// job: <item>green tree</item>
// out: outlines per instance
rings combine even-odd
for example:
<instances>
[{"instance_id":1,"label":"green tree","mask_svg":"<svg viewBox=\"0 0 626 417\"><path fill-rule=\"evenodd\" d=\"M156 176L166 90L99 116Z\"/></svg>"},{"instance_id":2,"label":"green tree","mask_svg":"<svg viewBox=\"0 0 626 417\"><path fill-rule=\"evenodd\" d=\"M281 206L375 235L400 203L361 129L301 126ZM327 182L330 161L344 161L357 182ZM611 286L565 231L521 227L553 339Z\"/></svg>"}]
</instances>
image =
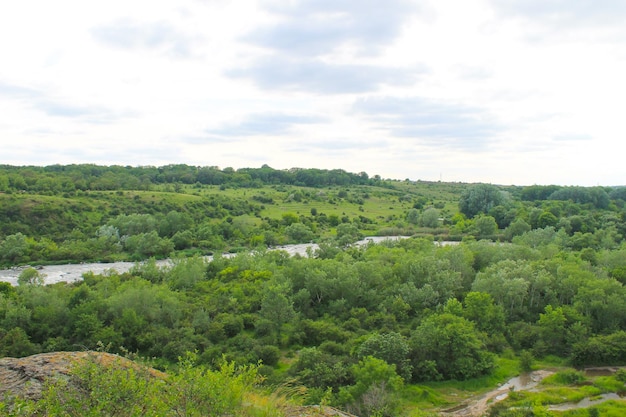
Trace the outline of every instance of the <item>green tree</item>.
<instances>
[{"instance_id":1,"label":"green tree","mask_svg":"<svg viewBox=\"0 0 626 417\"><path fill-rule=\"evenodd\" d=\"M468 217L471 218L480 213L487 214L492 208L505 203L506 199L502 191L496 186L488 184L477 184L466 189L462 194L459 203L459 210Z\"/></svg>"},{"instance_id":2,"label":"green tree","mask_svg":"<svg viewBox=\"0 0 626 417\"><path fill-rule=\"evenodd\" d=\"M37 269L33 268L27 268L22 271L18 277L17 281L19 286L26 285L43 285L45 281L45 274L40 273Z\"/></svg>"},{"instance_id":3,"label":"green tree","mask_svg":"<svg viewBox=\"0 0 626 417\"><path fill-rule=\"evenodd\" d=\"M346 405L348 409L356 413L361 416L380 416L389 417L397 415L397 402L394 397L394 393L397 393L403 386L404 382L401 377L397 375L394 365L389 364L383 360L369 356L360 360L358 364L353 365L351 368L355 380L355 384L341 389L338 396L339 402Z\"/></svg>"},{"instance_id":4,"label":"green tree","mask_svg":"<svg viewBox=\"0 0 626 417\"><path fill-rule=\"evenodd\" d=\"M285 228L285 234L291 242L298 243L302 243L311 241L313 239L314 235L309 227L301 223L293 223Z\"/></svg>"},{"instance_id":5,"label":"green tree","mask_svg":"<svg viewBox=\"0 0 626 417\"><path fill-rule=\"evenodd\" d=\"M590 365L598 366L607 365L626 364L626 332L621 330L607 335L600 335L581 340L574 344L570 358L572 365L578 368Z\"/></svg>"},{"instance_id":6,"label":"green tree","mask_svg":"<svg viewBox=\"0 0 626 417\"><path fill-rule=\"evenodd\" d=\"M192 220L187 214L173 210L168 212L164 219L159 223L158 227L159 231L159 235L163 237L173 237L176 233L185 231L189 229L192 225Z\"/></svg>"},{"instance_id":7,"label":"green tree","mask_svg":"<svg viewBox=\"0 0 626 417\"><path fill-rule=\"evenodd\" d=\"M484 237L493 236L497 232L498 228L497 224L495 220L492 216L484 215L480 215L475 218L473 226L474 234L478 237Z\"/></svg>"},{"instance_id":8,"label":"green tree","mask_svg":"<svg viewBox=\"0 0 626 417\"><path fill-rule=\"evenodd\" d=\"M421 219L421 225L424 227L433 228L437 228L440 224L440 212L436 208L430 207L425 210L422 214Z\"/></svg>"},{"instance_id":9,"label":"green tree","mask_svg":"<svg viewBox=\"0 0 626 417\"><path fill-rule=\"evenodd\" d=\"M8 191L9 187L9 177L6 175L0 175L0 192L4 192Z\"/></svg>"},{"instance_id":10,"label":"green tree","mask_svg":"<svg viewBox=\"0 0 626 417\"><path fill-rule=\"evenodd\" d=\"M125 247L135 258L140 259L156 256L161 257L165 257L171 253L174 249L174 244L168 239L159 237L158 233L155 231L139 234L128 237L124 242Z\"/></svg>"},{"instance_id":11,"label":"green tree","mask_svg":"<svg viewBox=\"0 0 626 417\"><path fill-rule=\"evenodd\" d=\"M494 207L487 213L495 219L497 223L499 229L504 229L509 226L516 216L516 213L514 209L506 207L502 205L499 205Z\"/></svg>"},{"instance_id":12,"label":"green tree","mask_svg":"<svg viewBox=\"0 0 626 417\"><path fill-rule=\"evenodd\" d=\"M538 228L554 227L556 226L558 222L558 218L552 213L548 211L544 211L544 212L540 214L537 223Z\"/></svg>"},{"instance_id":13,"label":"green tree","mask_svg":"<svg viewBox=\"0 0 626 417\"><path fill-rule=\"evenodd\" d=\"M281 336L281 331L284 325L290 321L295 317L295 313L292 302L284 295L284 289L277 286L270 286L265 289L261 305L260 316L272 325L271 326L275 335L275 340L280 344Z\"/></svg>"},{"instance_id":14,"label":"green tree","mask_svg":"<svg viewBox=\"0 0 626 417\"><path fill-rule=\"evenodd\" d=\"M468 292L463 301L464 308L462 313L465 318L471 321L475 324L476 328L489 334L495 334L502 333L505 329L505 315L501 306L495 304L490 294L478 292Z\"/></svg>"},{"instance_id":15,"label":"green tree","mask_svg":"<svg viewBox=\"0 0 626 417\"><path fill-rule=\"evenodd\" d=\"M357 355L362 358L369 356L384 360L387 363L395 365L398 374L407 381L411 379L412 371L409 355L410 349L407 340L398 333L393 332L384 334L375 334L369 337L357 350Z\"/></svg>"},{"instance_id":16,"label":"green tree","mask_svg":"<svg viewBox=\"0 0 626 417\"><path fill-rule=\"evenodd\" d=\"M299 222L299 218L297 214L289 212L290 213L286 213L282 214L282 223L287 226L294 224Z\"/></svg>"},{"instance_id":17,"label":"green tree","mask_svg":"<svg viewBox=\"0 0 626 417\"><path fill-rule=\"evenodd\" d=\"M7 263L14 264L28 260L28 245L26 236L20 233L7 236L0 244L0 259Z\"/></svg>"},{"instance_id":18,"label":"green tree","mask_svg":"<svg viewBox=\"0 0 626 417\"><path fill-rule=\"evenodd\" d=\"M506 310L509 319L524 317L523 316L527 311L527 302L529 298L529 294L530 282L528 278L535 273L529 263L522 261L503 260L490 266L483 271L478 273L472 287L473 291L481 292L490 294L497 304L501 305Z\"/></svg>"},{"instance_id":19,"label":"green tree","mask_svg":"<svg viewBox=\"0 0 626 417\"><path fill-rule=\"evenodd\" d=\"M565 346L567 330L566 327L567 320L562 307L553 308L550 304L545 308L545 313L541 314L538 322L538 326L542 342L543 342L547 353L556 354L562 354L566 351Z\"/></svg>"},{"instance_id":20,"label":"green tree","mask_svg":"<svg viewBox=\"0 0 626 417\"><path fill-rule=\"evenodd\" d=\"M355 242L363 238L363 235L355 225L351 223L344 223L337 226L337 238L339 246L346 246Z\"/></svg>"},{"instance_id":21,"label":"green tree","mask_svg":"<svg viewBox=\"0 0 626 417\"><path fill-rule=\"evenodd\" d=\"M36 345L31 342L26 332L21 327L15 327L5 333L0 327L0 357L8 356L9 357L22 357L31 355L37 352L38 349Z\"/></svg>"},{"instance_id":22,"label":"green tree","mask_svg":"<svg viewBox=\"0 0 626 417\"><path fill-rule=\"evenodd\" d=\"M193 243L193 233L189 230L185 230L183 231L179 231L174 234L171 238L173 244L175 249L179 250L186 249L192 247Z\"/></svg>"},{"instance_id":23,"label":"green tree","mask_svg":"<svg viewBox=\"0 0 626 417\"><path fill-rule=\"evenodd\" d=\"M520 218L516 218L505 230L505 238L510 242L515 236L519 236L531 230L531 226L527 222Z\"/></svg>"},{"instance_id":24,"label":"green tree","mask_svg":"<svg viewBox=\"0 0 626 417\"><path fill-rule=\"evenodd\" d=\"M494 367L494 360L492 355L486 351L484 342L480 333L475 328L473 323L461 317L449 314L435 314L428 318L412 332L410 342L414 381L427 380L452 379L463 380L479 376L487 373Z\"/></svg>"},{"instance_id":25,"label":"green tree","mask_svg":"<svg viewBox=\"0 0 626 417\"><path fill-rule=\"evenodd\" d=\"M533 353L527 350L523 350L520 354L519 356L520 362L520 370L523 372L528 372L532 371L532 367L534 360L534 358Z\"/></svg>"},{"instance_id":26,"label":"green tree","mask_svg":"<svg viewBox=\"0 0 626 417\"><path fill-rule=\"evenodd\" d=\"M190 289L194 287L196 283L204 279L207 268L207 263L201 256L195 256L188 258L184 258L174 259L172 266L166 275L166 281L171 288L180 290L181 289Z\"/></svg>"},{"instance_id":27,"label":"green tree","mask_svg":"<svg viewBox=\"0 0 626 417\"><path fill-rule=\"evenodd\" d=\"M420 217L419 210L415 208L412 208L408 210L406 217L408 223L415 225L417 225Z\"/></svg>"},{"instance_id":28,"label":"green tree","mask_svg":"<svg viewBox=\"0 0 626 417\"><path fill-rule=\"evenodd\" d=\"M119 230L120 235L127 235L129 236L148 233L157 231L157 223L155 217L149 214L131 214L129 215L121 214L108 223Z\"/></svg>"},{"instance_id":29,"label":"green tree","mask_svg":"<svg viewBox=\"0 0 626 417\"><path fill-rule=\"evenodd\" d=\"M336 391L350 380L349 375L349 369L341 358L327 353L316 347L311 348L305 348L300 351L296 361L290 369L289 374L298 378L301 383L308 387L325 389L329 387Z\"/></svg>"}]
</instances>

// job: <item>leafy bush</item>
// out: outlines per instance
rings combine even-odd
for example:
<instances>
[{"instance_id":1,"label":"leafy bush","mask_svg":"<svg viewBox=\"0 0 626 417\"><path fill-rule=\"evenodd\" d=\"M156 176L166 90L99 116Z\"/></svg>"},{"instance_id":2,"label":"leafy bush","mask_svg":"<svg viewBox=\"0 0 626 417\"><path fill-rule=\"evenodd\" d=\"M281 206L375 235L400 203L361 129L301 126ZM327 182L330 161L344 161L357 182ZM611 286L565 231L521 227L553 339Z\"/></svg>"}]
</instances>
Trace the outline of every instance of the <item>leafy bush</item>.
<instances>
[{"instance_id":1,"label":"leafy bush","mask_svg":"<svg viewBox=\"0 0 626 417\"><path fill-rule=\"evenodd\" d=\"M244 400L253 390L253 385L259 381L256 366L238 368L232 363L222 362L217 372L195 365L195 354L187 354L180 361L178 371L166 375L147 367L143 367L125 359L106 356L94 356L78 362L71 371L68 379L60 379L47 384L40 401L19 400L9 407L11 417L36 416L84 416L88 417L105 416L127 417L134 416L223 416L227 415L256 416L255 405ZM263 405L267 412L269 406Z\"/></svg>"},{"instance_id":2,"label":"leafy bush","mask_svg":"<svg viewBox=\"0 0 626 417\"><path fill-rule=\"evenodd\" d=\"M567 369L569 370L560 371L549 377L543 380L546 384L550 383L562 385L570 385L579 384L585 381L586 378L583 372L571 369Z\"/></svg>"}]
</instances>

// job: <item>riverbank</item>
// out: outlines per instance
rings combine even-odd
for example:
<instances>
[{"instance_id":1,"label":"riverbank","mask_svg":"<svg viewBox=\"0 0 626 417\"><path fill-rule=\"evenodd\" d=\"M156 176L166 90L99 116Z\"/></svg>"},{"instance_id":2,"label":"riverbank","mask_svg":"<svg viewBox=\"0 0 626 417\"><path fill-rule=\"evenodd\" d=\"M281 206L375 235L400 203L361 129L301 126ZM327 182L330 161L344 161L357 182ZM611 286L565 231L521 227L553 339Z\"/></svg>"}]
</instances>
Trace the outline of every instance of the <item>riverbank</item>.
<instances>
[{"instance_id":1,"label":"riverbank","mask_svg":"<svg viewBox=\"0 0 626 417\"><path fill-rule=\"evenodd\" d=\"M113 271L121 274L127 272L138 263L135 262L115 262L111 263L90 263L55 265L37 266L38 271L45 277L44 284L52 284L60 282L75 282L83 279L83 274L92 272L97 275L104 274ZM316 251L319 247L316 243L307 243L305 244L295 244L276 247L269 250L280 250L285 251L291 256L297 255L306 256L311 251ZM18 277L24 269L29 268L28 266L10 268L8 269L0 270L0 281L9 283L16 287ZM372 243L380 243L386 240L395 240L407 238L409 236L371 236L357 242L354 244L360 246ZM171 260L157 260L157 265L162 266L166 266L171 264ZM236 254L226 253L222 255L227 257L236 256ZM214 257L208 256L204 258L210 262Z\"/></svg>"}]
</instances>

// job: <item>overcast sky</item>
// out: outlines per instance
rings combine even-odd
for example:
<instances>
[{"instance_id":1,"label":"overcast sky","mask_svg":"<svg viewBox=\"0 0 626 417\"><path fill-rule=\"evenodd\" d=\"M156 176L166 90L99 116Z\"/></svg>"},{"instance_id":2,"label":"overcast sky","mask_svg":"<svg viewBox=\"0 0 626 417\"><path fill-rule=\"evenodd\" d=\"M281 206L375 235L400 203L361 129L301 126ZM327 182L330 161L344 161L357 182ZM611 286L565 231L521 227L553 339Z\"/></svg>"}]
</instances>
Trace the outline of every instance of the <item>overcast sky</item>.
<instances>
[{"instance_id":1,"label":"overcast sky","mask_svg":"<svg viewBox=\"0 0 626 417\"><path fill-rule=\"evenodd\" d=\"M626 2L622 0L173 0L111 0L96 2L80 0L24 0L1 2L0 13L0 164L35 165L82 163L159 166L174 163L224 167L337 168L395 179L459 181L501 184L626 185Z\"/></svg>"}]
</instances>

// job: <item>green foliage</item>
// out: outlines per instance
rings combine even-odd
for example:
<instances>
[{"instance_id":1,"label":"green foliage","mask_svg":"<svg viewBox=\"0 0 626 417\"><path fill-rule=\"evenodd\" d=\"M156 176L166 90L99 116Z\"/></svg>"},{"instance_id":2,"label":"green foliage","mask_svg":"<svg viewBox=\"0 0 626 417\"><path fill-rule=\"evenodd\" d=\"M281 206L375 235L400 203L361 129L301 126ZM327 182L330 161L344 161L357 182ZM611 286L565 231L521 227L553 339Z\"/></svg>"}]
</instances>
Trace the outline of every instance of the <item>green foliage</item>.
<instances>
[{"instance_id":1,"label":"green foliage","mask_svg":"<svg viewBox=\"0 0 626 417\"><path fill-rule=\"evenodd\" d=\"M309 242L313 239L314 235L311 229L307 226L301 223L293 223L285 228L285 234L288 238L290 242L295 243L304 243Z\"/></svg>"},{"instance_id":2,"label":"green foliage","mask_svg":"<svg viewBox=\"0 0 626 417\"><path fill-rule=\"evenodd\" d=\"M563 187L521 187L389 181L339 171L200 168L174 165L145 169L87 166L23 169L0 167L7 193L0 195L0 262L6 265L74 260L143 260L127 273L86 274L83 284L0 286L0 345L4 354L96 347L101 341L117 353L127 350L155 358L163 368L188 351L198 351L200 363L215 366L223 355L242 364L263 362L263 374L279 385L292 376L310 389L309 401L323 398L366 415L399 415L396 393L387 380L358 385L356 363L372 356L409 382L457 378L464 389L502 380L502 370L494 367L492 352L508 355L510 369L527 368L553 354L581 365L625 363L622 329L626 327L625 250L621 246L626 230L618 199L606 206L597 190L566 190L599 198L548 199ZM365 235L401 233L429 234L424 237L359 247L351 244ZM264 245L321 241L318 251L290 258L284 251L266 251ZM248 246L256 249L229 259L221 251L245 252ZM508 243L495 243L478 238L498 238L500 229ZM161 266L154 259L172 256L171 262ZM212 263L199 255L215 252ZM68 172L81 174L66 182ZM379 368L374 362L358 366ZM464 241L449 246L447 240ZM27 192L13 192L19 186Z\"/></svg>"},{"instance_id":3,"label":"green foliage","mask_svg":"<svg viewBox=\"0 0 626 417\"><path fill-rule=\"evenodd\" d=\"M0 357L6 356L13 357L19 357L31 355L38 352L38 347L31 342L26 332L21 327L15 327L5 332L0 328Z\"/></svg>"},{"instance_id":4,"label":"green foliage","mask_svg":"<svg viewBox=\"0 0 626 417\"><path fill-rule=\"evenodd\" d=\"M369 337L357 350L357 355L362 358L369 356L384 360L386 363L395 365L396 372L405 380L410 381L412 374L412 367L409 358L409 354L410 350L408 342L402 335L394 332L385 334L375 334Z\"/></svg>"},{"instance_id":5,"label":"green foliage","mask_svg":"<svg viewBox=\"0 0 626 417\"><path fill-rule=\"evenodd\" d=\"M415 208L411 208L407 213L407 214L406 218L408 223L415 225L417 225L419 221L420 217L420 215L419 210Z\"/></svg>"},{"instance_id":6,"label":"green foliage","mask_svg":"<svg viewBox=\"0 0 626 417\"><path fill-rule=\"evenodd\" d=\"M590 337L589 339L580 341L574 344L572 349L571 360L572 365L579 367L595 365L595 366L606 365L621 365L626 364L626 332L622 331L618 331L612 334Z\"/></svg>"},{"instance_id":7,"label":"green foliage","mask_svg":"<svg viewBox=\"0 0 626 417\"><path fill-rule=\"evenodd\" d=\"M511 241L514 237L522 235L527 232L531 230L531 226L522 218L516 218L505 230L505 236L508 241Z\"/></svg>"},{"instance_id":8,"label":"green foliage","mask_svg":"<svg viewBox=\"0 0 626 417\"><path fill-rule=\"evenodd\" d=\"M0 244L0 258L2 261L14 264L22 261L26 258L28 247L26 236L19 232L17 233L6 237Z\"/></svg>"},{"instance_id":9,"label":"green foliage","mask_svg":"<svg viewBox=\"0 0 626 417\"><path fill-rule=\"evenodd\" d=\"M626 369L618 369L615 374L615 378L619 381L623 383L626 383Z\"/></svg>"},{"instance_id":10,"label":"green foliage","mask_svg":"<svg viewBox=\"0 0 626 417\"><path fill-rule=\"evenodd\" d=\"M285 290L277 286L270 286L265 289L261 303L261 308L259 312L260 317L266 320L270 323L278 343L280 343L282 327L296 316L291 302L284 294Z\"/></svg>"},{"instance_id":11,"label":"green foliage","mask_svg":"<svg viewBox=\"0 0 626 417\"><path fill-rule=\"evenodd\" d=\"M124 246L135 258L142 259L152 257L165 257L171 253L174 249L174 245L170 240L159 237L156 231L150 231L152 232L134 235L127 237L124 241Z\"/></svg>"},{"instance_id":12,"label":"green foliage","mask_svg":"<svg viewBox=\"0 0 626 417\"><path fill-rule=\"evenodd\" d=\"M535 360L533 355L530 351L526 350L523 350L520 354L520 370L523 372L528 372L532 371L532 368L534 360Z\"/></svg>"},{"instance_id":13,"label":"green foliage","mask_svg":"<svg viewBox=\"0 0 626 417\"><path fill-rule=\"evenodd\" d=\"M317 388L325 389L329 387L336 391L351 380L348 367L344 359L324 352L317 348L306 348L301 350L297 360L290 369L290 374L296 376L300 382L307 386Z\"/></svg>"},{"instance_id":14,"label":"green foliage","mask_svg":"<svg viewBox=\"0 0 626 417\"><path fill-rule=\"evenodd\" d=\"M157 223L155 218L149 214L133 214L127 215L123 214L110 221L109 225L119 231L119 235L124 235L129 236L149 233L157 230Z\"/></svg>"},{"instance_id":15,"label":"green foliage","mask_svg":"<svg viewBox=\"0 0 626 417\"><path fill-rule=\"evenodd\" d=\"M505 328L505 315L501 305L495 305L493 299L490 294L478 292L468 292L463 301L463 305L462 316L473 322L478 329L492 335L504 332Z\"/></svg>"},{"instance_id":16,"label":"green foliage","mask_svg":"<svg viewBox=\"0 0 626 417\"><path fill-rule=\"evenodd\" d=\"M336 236L339 246L346 246L355 242L363 238L363 235L355 225L350 223L344 223L337 226Z\"/></svg>"},{"instance_id":17,"label":"green foliage","mask_svg":"<svg viewBox=\"0 0 626 417\"><path fill-rule=\"evenodd\" d=\"M494 207L504 204L506 200L502 191L496 186L488 184L478 184L467 188L460 197L459 206L460 212L471 218L481 213L486 214Z\"/></svg>"},{"instance_id":18,"label":"green foliage","mask_svg":"<svg viewBox=\"0 0 626 417\"><path fill-rule=\"evenodd\" d=\"M485 351L481 336L472 323L461 317L448 314L435 314L427 319L412 332L410 341L412 362L414 368L413 379L417 381L424 380L454 379L463 380L482 375L490 371L494 365L493 357Z\"/></svg>"},{"instance_id":19,"label":"green foliage","mask_svg":"<svg viewBox=\"0 0 626 417\"><path fill-rule=\"evenodd\" d=\"M356 364L351 367L351 371L354 376L355 384L344 388L338 393L338 400L340 404L346 405L348 409L358 413L363 416L394 416L396 405L393 394L401 389L403 385L403 380L395 373L395 366L387 363L383 360L372 357L365 357Z\"/></svg>"},{"instance_id":20,"label":"green foliage","mask_svg":"<svg viewBox=\"0 0 626 417\"><path fill-rule=\"evenodd\" d=\"M492 216L484 215L480 215L475 218L473 223L474 233L476 237L489 237L494 236L498 229L498 226L495 220Z\"/></svg>"},{"instance_id":21,"label":"green foliage","mask_svg":"<svg viewBox=\"0 0 626 417\"><path fill-rule=\"evenodd\" d=\"M144 279L156 284L161 283L168 274L167 268L158 266L156 262L155 258L150 258L145 261L135 264L129 271L131 275L143 278Z\"/></svg>"},{"instance_id":22,"label":"green foliage","mask_svg":"<svg viewBox=\"0 0 626 417\"><path fill-rule=\"evenodd\" d=\"M550 384L571 385L584 383L583 382L587 379L582 371L578 371L571 369L566 369L568 370L559 371L543 380L543 384Z\"/></svg>"},{"instance_id":23,"label":"green foliage","mask_svg":"<svg viewBox=\"0 0 626 417\"><path fill-rule=\"evenodd\" d=\"M171 288L176 289L181 289L185 288L190 289L194 287L197 282L205 278L207 264L205 260L197 255L190 258L182 258L173 260L173 263L171 268L166 275L166 281ZM158 276L158 274L153 274Z\"/></svg>"},{"instance_id":24,"label":"green foliage","mask_svg":"<svg viewBox=\"0 0 626 417\"><path fill-rule=\"evenodd\" d=\"M520 196L522 200L527 201L547 200L553 193L561 189L561 186L553 185L544 186L538 185L534 185L525 187L521 191Z\"/></svg>"},{"instance_id":25,"label":"green foliage","mask_svg":"<svg viewBox=\"0 0 626 417\"><path fill-rule=\"evenodd\" d=\"M610 199L606 191L601 187L564 187L553 192L549 197L549 199L558 200L570 200L576 203L583 204L590 204L598 208L604 208L608 207Z\"/></svg>"},{"instance_id":26,"label":"green foliage","mask_svg":"<svg viewBox=\"0 0 626 417\"><path fill-rule=\"evenodd\" d=\"M68 379L60 379L46 386L42 400L19 402L12 409L12 416L139 416L222 416L226 415L257 416L260 409L255 410L256 406L244 402L245 397L253 391L253 385L259 381L256 367L252 366L238 368L232 363L223 362L217 371L211 371L195 364L195 354L187 354L181 361L178 370L167 375L162 374L120 358L107 359L111 363L104 363L96 357L79 362L71 371Z\"/></svg>"},{"instance_id":27,"label":"green foliage","mask_svg":"<svg viewBox=\"0 0 626 417\"><path fill-rule=\"evenodd\" d=\"M431 228L435 228L439 227L440 223L440 211L435 208L431 207L426 209L425 209L421 216L420 221L421 226Z\"/></svg>"},{"instance_id":28,"label":"green foliage","mask_svg":"<svg viewBox=\"0 0 626 417\"><path fill-rule=\"evenodd\" d=\"M27 268L22 271L18 277L18 285L44 285L45 275L40 273L39 271L34 268Z\"/></svg>"}]
</instances>

